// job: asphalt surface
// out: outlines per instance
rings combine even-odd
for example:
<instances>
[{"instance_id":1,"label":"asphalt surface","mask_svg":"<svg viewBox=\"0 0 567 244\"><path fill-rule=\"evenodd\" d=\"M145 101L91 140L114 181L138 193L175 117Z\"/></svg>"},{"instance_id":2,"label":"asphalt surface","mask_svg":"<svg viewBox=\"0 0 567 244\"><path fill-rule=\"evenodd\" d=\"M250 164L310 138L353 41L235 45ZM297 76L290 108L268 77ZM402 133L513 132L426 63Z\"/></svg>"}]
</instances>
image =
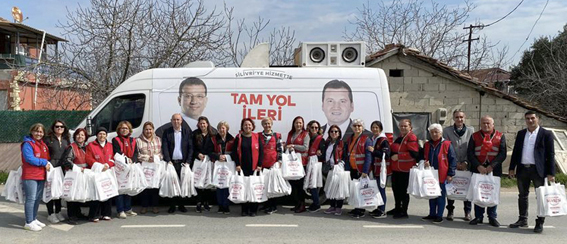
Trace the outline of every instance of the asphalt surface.
<instances>
[{"instance_id":1,"label":"asphalt surface","mask_svg":"<svg viewBox=\"0 0 567 244\"><path fill-rule=\"evenodd\" d=\"M160 207L161 213L140 215L123 219L114 219L97 223L81 222L77 225L60 224L50 224L40 232L23 231L24 218L23 206L0 199L0 243L98 243L102 242L119 243L346 243L442 243L470 242L481 243L550 243L567 239L566 217L547 218L543 234L533 234L534 216L536 206L533 191L530 197L530 229L510 229L505 226L517 220L517 192L504 189L501 193L501 203L498 207L498 219L503 226L496 228L487 224L472 226L463 220L462 202L456 202L455 221L445 221L439 225L422 221L420 218L428 214L428 201L411 198L409 210L410 219L396 220L389 217L385 219L373 219L367 216L360 219L354 219L345 214L350 207L346 206L342 216L329 216L321 212L295 214L289 210L289 206L280 206L278 212L271 215L260 214L256 217L240 217L240 206L231 206L232 215L217 214L215 206L214 212L196 213L193 206L188 206L189 212L185 213L167 214L167 207ZM41 204L38 219L47 224L45 204ZM393 206L393 197L389 188L387 194L388 199L387 211ZM139 207L135 206L134 210L139 212ZM83 208L83 213L87 213L87 208ZM323 209L329 206L324 204Z\"/></svg>"}]
</instances>

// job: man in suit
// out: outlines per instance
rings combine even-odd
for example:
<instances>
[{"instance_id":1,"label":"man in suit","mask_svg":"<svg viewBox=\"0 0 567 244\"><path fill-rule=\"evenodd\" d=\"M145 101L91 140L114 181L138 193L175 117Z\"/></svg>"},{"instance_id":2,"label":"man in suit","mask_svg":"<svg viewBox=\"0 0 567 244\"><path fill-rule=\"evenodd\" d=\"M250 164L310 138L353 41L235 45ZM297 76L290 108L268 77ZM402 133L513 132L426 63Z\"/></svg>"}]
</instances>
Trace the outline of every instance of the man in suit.
<instances>
[{"instance_id":1,"label":"man in suit","mask_svg":"<svg viewBox=\"0 0 567 244\"><path fill-rule=\"evenodd\" d=\"M527 111L525 114L525 120L527 128L518 132L515 142L509 169L509 177L517 177L517 183L519 194L518 204L519 210L519 220L509 225L509 228L528 227L527 219L528 215L528 201L530 182L533 182L534 188L538 188L544 184L544 177L547 177L548 181L554 182L555 168L554 137L551 131L545 129L539 126L539 116L533 111ZM544 217L537 217L534 232L541 233L543 230Z\"/></svg>"},{"instance_id":2,"label":"man in suit","mask_svg":"<svg viewBox=\"0 0 567 244\"><path fill-rule=\"evenodd\" d=\"M324 87L322 93L322 109L327 119L327 123L322 128L325 139L328 135L327 131L331 125L338 125L342 132L344 141L354 133L352 129L352 121L349 117L354 110L353 97L352 90L346 82L339 80L330 80ZM363 134L369 136L373 135L370 131L364 128Z\"/></svg>"},{"instance_id":3,"label":"man in suit","mask_svg":"<svg viewBox=\"0 0 567 244\"><path fill-rule=\"evenodd\" d=\"M191 130L187 124L183 123L182 114L177 113L172 116L171 121L172 127L167 128L163 133L162 137L162 152L164 161L165 161L173 165L179 177L180 177L181 166L183 163L190 164L192 159L193 151ZM177 205L180 212L187 212L187 209L182 205L180 197L176 198L172 199L168 212L171 213L175 212L175 206Z\"/></svg>"}]
</instances>

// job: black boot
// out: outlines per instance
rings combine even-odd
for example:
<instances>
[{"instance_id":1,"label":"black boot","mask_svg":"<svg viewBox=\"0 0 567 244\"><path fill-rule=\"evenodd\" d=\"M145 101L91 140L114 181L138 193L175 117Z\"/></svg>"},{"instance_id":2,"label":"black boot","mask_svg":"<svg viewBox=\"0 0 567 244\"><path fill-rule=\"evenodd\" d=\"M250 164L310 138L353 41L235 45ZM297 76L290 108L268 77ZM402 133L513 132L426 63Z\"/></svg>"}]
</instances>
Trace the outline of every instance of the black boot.
<instances>
[{"instance_id":1,"label":"black boot","mask_svg":"<svg viewBox=\"0 0 567 244\"><path fill-rule=\"evenodd\" d=\"M537 219L536 220L536 224L534 228L534 232L537 233L542 233L543 231L544 218L539 218Z\"/></svg>"},{"instance_id":2,"label":"black boot","mask_svg":"<svg viewBox=\"0 0 567 244\"><path fill-rule=\"evenodd\" d=\"M509 228L515 228L524 227L528 227L527 219L523 218L520 217L516 222L509 225Z\"/></svg>"}]
</instances>

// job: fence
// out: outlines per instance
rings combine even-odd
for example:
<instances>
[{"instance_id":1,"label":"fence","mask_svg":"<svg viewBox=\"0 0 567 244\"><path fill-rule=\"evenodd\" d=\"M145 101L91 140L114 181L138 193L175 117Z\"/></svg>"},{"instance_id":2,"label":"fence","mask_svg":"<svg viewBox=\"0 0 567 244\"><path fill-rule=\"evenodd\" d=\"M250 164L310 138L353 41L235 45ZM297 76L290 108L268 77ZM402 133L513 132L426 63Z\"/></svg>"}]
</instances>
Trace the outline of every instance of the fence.
<instances>
[{"instance_id":1,"label":"fence","mask_svg":"<svg viewBox=\"0 0 567 244\"><path fill-rule=\"evenodd\" d=\"M29 134L29 128L36 123L42 123L46 128L46 134L54 120L58 119L64 121L69 128L73 128L77 125L87 116L90 111L54 111L42 110L40 111L0 111L0 143L14 143L21 142L24 136Z\"/></svg>"}]
</instances>

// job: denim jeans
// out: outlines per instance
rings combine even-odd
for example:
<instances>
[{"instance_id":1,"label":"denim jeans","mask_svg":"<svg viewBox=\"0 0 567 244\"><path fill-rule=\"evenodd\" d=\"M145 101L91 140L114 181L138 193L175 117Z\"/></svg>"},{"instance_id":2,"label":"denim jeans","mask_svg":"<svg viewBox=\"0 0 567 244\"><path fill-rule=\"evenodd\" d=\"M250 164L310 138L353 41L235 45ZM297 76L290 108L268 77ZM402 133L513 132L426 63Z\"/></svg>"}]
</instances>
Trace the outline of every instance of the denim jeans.
<instances>
[{"instance_id":1,"label":"denim jeans","mask_svg":"<svg viewBox=\"0 0 567 244\"><path fill-rule=\"evenodd\" d=\"M115 200L117 213L128 211L132 209L131 204L131 196L124 194L116 196Z\"/></svg>"},{"instance_id":2,"label":"denim jeans","mask_svg":"<svg viewBox=\"0 0 567 244\"><path fill-rule=\"evenodd\" d=\"M441 183L440 185L439 183L441 190L441 196L434 199L430 199L429 202L429 216L434 216L440 218L443 216L444 210L446 203L446 192L445 183Z\"/></svg>"},{"instance_id":3,"label":"denim jeans","mask_svg":"<svg viewBox=\"0 0 567 244\"><path fill-rule=\"evenodd\" d=\"M320 207L319 194L319 189L317 188L310 188L309 190L311 194L311 197L313 202L312 206L315 207Z\"/></svg>"},{"instance_id":4,"label":"denim jeans","mask_svg":"<svg viewBox=\"0 0 567 244\"><path fill-rule=\"evenodd\" d=\"M376 179L379 191L381 195L381 197L384 203L384 205L379 206L378 209L384 213L386 213L385 209L386 205L387 197L386 198L385 186L383 189L380 185L380 178L379 175Z\"/></svg>"},{"instance_id":5,"label":"denim jeans","mask_svg":"<svg viewBox=\"0 0 567 244\"><path fill-rule=\"evenodd\" d=\"M218 188L220 189L216 189L216 193L217 203L219 207L227 207L231 204L230 203L228 199L229 193L229 189L227 188Z\"/></svg>"},{"instance_id":6,"label":"denim jeans","mask_svg":"<svg viewBox=\"0 0 567 244\"><path fill-rule=\"evenodd\" d=\"M40 202L42 198L44 185L45 181L43 180L23 180L23 188L25 195L25 207L24 205L25 213L26 225L37 219L37 214Z\"/></svg>"}]
</instances>

